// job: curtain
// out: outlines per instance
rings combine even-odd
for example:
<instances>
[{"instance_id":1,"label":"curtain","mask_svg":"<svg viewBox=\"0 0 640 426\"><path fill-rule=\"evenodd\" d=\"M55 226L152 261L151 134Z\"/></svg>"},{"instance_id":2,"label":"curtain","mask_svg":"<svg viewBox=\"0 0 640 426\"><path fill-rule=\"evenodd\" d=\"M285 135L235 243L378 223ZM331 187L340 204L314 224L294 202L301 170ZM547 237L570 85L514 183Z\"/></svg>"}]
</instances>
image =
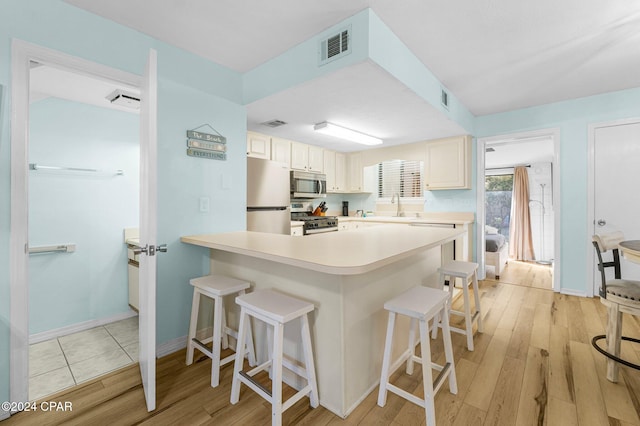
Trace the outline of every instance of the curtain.
<instances>
[{"instance_id":1,"label":"curtain","mask_svg":"<svg viewBox=\"0 0 640 426\"><path fill-rule=\"evenodd\" d=\"M513 195L511 211L511 219L509 249L509 257L518 260L534 260L535 258L532 241L531 223L529 205L529 182L526 167L515 167L514 172Z\"/></svg>"}]
</instances>

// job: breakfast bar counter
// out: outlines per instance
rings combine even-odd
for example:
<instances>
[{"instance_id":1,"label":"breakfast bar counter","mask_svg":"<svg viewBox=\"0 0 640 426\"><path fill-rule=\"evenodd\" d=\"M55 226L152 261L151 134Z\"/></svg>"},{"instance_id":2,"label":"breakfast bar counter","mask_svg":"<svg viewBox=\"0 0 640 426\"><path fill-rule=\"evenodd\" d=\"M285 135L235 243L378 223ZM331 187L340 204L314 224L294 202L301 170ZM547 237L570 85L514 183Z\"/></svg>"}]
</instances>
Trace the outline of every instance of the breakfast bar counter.
<instances>
[{"instance_id":1,"label":"breakfast bar counter","mask_svg":"<svg viewBox=\"0 0 640 426\"><path fill-rule=\"evenodd\" d=\"M437 269L441 263L441 246L459 237L464 231L457 229L383 225L365 230L326 233L303 237L243 231L219 234L208 234L182 237L181 241L210 249L211 272L251 281L253 290L270 288L313 303L316 310L309 316L318 385L320 404L344 418L376 387L379 379L385 335L386 319L383 306L386 301L416 285L437 286ZM294 359L300 359L301 349L298 343L299 329L292 327L285 331L285 354ZM253 323L258 360L266 360L265 325ZM394 349L398 355L406 346L407 338L399 335ZM304 385L293 375L285 376L287 383L295 387ZM228 312L237 314L238 310L230 299L226 306ZM238 327L233 316L228 325Z\"/></svg>"}]
</instances>

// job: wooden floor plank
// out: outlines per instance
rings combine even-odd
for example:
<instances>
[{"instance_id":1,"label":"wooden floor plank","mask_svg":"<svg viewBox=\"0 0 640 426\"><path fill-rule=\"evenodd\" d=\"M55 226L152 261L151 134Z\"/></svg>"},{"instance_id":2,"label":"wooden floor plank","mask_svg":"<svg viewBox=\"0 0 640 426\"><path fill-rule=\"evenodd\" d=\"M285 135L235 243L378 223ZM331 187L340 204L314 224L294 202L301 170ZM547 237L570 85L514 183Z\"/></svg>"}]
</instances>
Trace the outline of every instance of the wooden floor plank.
<instances>
[{"instance_id":1,"label":"wooden floor plank","mask_svg":"<svg viewBox=\"0 0 640 426\"><path fill-rule=\"evenodd\" d=\"M548 395L548 385L549 355L548 351L535 346L530 346L527 357L522 388L520 393L516 424L520 425L535 424L543 424L547 415Z\"/></svg>"},{"instance_id":2,"label":"wooden floor plank","mask_svg":"<svg viewBox=\"0 0 640 426\"><path fill-rule=\"evenodd\" d=\"M492 396L485 420L485 424L497 425L500 424L514 424L518 414L518 401L520 393L520 386L525 369L525 361L520 359L514 358L508 356L505 359Z\"/></svg>"},{"instance_id":3,"label":"wooden floor plank","mask_svg":"<svg viewBox=\"0 0 640 426\"><path fill-rule=\"evenodd\" d=\"M588 344L574 341L570 341L570 348L572 360L576 403L579 423L584 425L591 424L595 424L604 425L608 423L608 417L606 412L606 408L595 366L591 353L592 347Z\"/></svg>"}]
</instances>

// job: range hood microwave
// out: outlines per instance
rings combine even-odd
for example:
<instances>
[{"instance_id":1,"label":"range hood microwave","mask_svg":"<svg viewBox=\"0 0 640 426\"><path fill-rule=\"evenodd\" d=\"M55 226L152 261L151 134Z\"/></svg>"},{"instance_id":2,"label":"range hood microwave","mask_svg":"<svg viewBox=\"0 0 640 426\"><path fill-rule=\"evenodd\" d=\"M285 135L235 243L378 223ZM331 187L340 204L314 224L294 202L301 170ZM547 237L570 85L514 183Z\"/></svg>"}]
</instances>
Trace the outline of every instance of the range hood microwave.
<instances>
[{"instance_id":1,"label":"range hood microwave","mask_svg":"<svg viewBox=\"0 0 640 426\"><path fill-rule=\"evenodd\" d=\"M307 198L322 198L326 197L326 174L304 172L292 170L290 173L290 195L292 199Z\"/></svg>"}]
</instances>

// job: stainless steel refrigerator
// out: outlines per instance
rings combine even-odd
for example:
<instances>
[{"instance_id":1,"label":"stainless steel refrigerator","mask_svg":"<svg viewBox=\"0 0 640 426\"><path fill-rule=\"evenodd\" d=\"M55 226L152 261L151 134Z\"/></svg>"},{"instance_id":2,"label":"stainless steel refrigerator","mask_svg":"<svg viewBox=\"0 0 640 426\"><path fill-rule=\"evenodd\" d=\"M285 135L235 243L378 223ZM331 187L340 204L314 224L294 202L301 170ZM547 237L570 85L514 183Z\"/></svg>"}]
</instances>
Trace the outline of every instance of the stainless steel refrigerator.
<instances>
[{"instance_id":1,"label":"stainless steel refrigerator","mask_svg":"<svg viewBox=\"0 0 640 426\"><path fill-rule=\"evenodd\" d=\"M247 157L247 231L254 231L289 235L291 230L290 195L289 170L287 166L283 164L257 158Z\"/></svg>"}]
</instances>

